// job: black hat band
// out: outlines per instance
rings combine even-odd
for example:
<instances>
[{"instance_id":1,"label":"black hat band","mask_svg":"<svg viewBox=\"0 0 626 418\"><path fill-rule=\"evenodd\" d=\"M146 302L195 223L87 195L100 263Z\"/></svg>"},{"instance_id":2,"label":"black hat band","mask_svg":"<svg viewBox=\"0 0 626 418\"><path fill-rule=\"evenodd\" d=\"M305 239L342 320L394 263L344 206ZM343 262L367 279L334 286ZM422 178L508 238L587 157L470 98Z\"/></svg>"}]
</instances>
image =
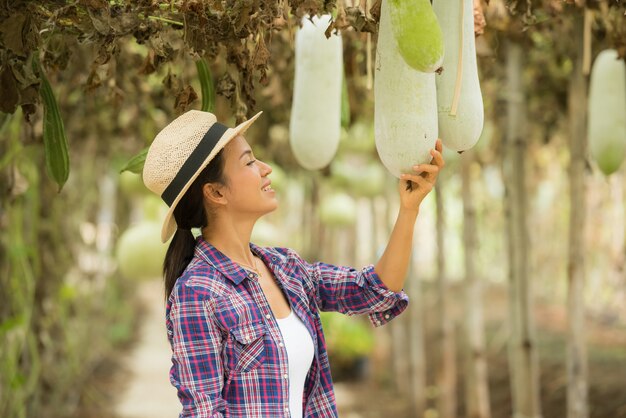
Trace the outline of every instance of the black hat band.
<instances>
[{"instance_id":1,"label":"black hat band","mask_svg":"<svg viewBox=\"0 0 626 418\"><path fill-rule=\"evenodd\" d=\"M187 183L198 171L227 129L228 127L217 122L210 128L186 160L176 175L164 191L161 196L163 200L170 208L176 198Z\"/></svg>"}]
</instances>

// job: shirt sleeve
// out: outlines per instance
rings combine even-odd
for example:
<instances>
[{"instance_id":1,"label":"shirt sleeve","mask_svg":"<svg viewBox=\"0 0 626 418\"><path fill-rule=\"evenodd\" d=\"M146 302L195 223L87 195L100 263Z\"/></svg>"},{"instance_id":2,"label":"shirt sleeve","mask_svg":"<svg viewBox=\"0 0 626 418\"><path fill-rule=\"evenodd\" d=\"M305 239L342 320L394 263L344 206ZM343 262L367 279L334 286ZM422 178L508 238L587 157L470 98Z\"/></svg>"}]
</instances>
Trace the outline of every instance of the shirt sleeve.
<instances>
[{"instance_id":1,"label":"shirt sleeve","mask_svg":"<svg viewBox=\"0 0 626 418\"><path fill-rule=\"evenodd\" d=\"M300 258L306 270L306 280L310 280L313 287L317 303L322 311L335 311L350 315L367 314L373 326L380 326L385 324L405 310L408 304L409 298L404 291L394 292L385 285L375 271L373 265L369 265L360 270L349 267L337 266L320 262L310 264Z\"/></svg>"},{"instance_id":2,"label":"shirt sleeve","mask_svg":"<svg viewBox=\"0 0 626 418\"><path fill-rule=\"evenodd\" d=\"M184 284L174 288L170 300L170 307L167 323L169 338L172 350L172 366L170 372L170 381L177 389L179 399L183 407L180 418L192 417L197 418L215 418L227 416L227 404L221 395L224 383L221 355L222 340L221 333L208 313L209 302L206 295Z\"/></svg>"}]
</instances>

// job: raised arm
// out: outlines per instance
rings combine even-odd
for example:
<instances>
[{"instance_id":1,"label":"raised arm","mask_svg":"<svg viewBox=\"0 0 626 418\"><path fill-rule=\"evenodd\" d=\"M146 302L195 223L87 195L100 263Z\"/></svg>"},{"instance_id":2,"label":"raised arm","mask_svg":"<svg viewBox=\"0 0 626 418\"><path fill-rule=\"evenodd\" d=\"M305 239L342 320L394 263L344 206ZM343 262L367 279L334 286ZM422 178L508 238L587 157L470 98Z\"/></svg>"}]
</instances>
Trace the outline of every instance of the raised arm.
<instances>
[{"instance_id":1,"label":"raised arm","mask_svg":"<svg viewBox=\"0 0 626 418\"><path fill-rule=\"evenodd\" d=\"M401 200L401 204L397 218L385 251L376 264L374 270L389 289L396 292L400 291L404 286L406 278L412 247L414 225L419 211L420 204L425 197L433 188L439 172L445 165L442 155L442 144L439 138L436 144L436 149L431 150L432 160L430 164L422 164L414 167L415 174L403 174L399 182L398 187Z\"/></svg>"}]
</instances>

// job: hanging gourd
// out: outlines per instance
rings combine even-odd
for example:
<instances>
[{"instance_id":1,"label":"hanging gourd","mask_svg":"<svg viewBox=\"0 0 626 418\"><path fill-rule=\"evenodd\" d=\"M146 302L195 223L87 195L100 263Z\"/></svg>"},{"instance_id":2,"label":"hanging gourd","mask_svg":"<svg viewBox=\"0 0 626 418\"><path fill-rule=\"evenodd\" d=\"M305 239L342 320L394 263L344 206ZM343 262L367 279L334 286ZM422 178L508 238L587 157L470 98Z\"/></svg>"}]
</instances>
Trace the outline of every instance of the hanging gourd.
<instances>
[{"instance_id":1,"label":"hanging gourd","mask_svg":"<svg viewBox=\"0 0 626 418\"><path fill-rule=\"evenodd\" d=\"M309 170L320 169L329 164L337 150L340 137L343 60L341 36L333 34L327 39L325 33L331 21L331 15L322 15L321 17L313 16L312 21L307 17L303 18L301 27L296 34L294 91L290 122L290 145L296 159L300 165Z\"/></svg>"},{"instance_id":2,"label":"hanging gourd","mask_svg":"<svg viewBox=\"0 0 626 418\"><path fill-rule=\"evenodd\" d=\"M440 69L444 58L444 44L440 25L429 0L388 0L388 5L393 33L398 45L400 53L408 65L419 71L431 73Z\"/></svg>"},{"instance_id":3,"label":"hanging gourd","mask_svg":"<svg viewBox=\"0 0 626 418\"><path fill-rule=\"evenodd\" d=\"M356 204L353 198L347 194L342 192L337 192L333 194L323 196L318 209L319 220L325 225L337 227L340 227L353 225L356 220L356 212L357 214Z\"/></svg>"},{"instance_id":4,"label":"hanging gourd","mask_svg":"<svg viewBox=\"0 0 626 418\"><path fill-rule=\"evenodd\" d=\"M626 66L622 60L618 58L617 51L610 49L602 52L598 55L593 65L591 73L588 107L588 138L591 155L605 175L609 175L618 170L624 158L626 151Z\"/></svg>"},{"instance_id":5,"label":"hanging gourd","mask_svg":"<svg viewBox=\"0 0 626 418\"><path fill-rule=\"evenodd\" d=\"M168 246L168 244L162 244L160 238L161 224L155 221L144 220L139 223L131 227L124 231L117 242L116 257L121 274L128 279L135 280L144 280L156 278L161 276L163 263Z\"/></svg>"},{"instance_id":6,"label":"hanging gourd","mask_svg":"<svg viewBox=\"0 0 626 418\"><path fill-rule=\"evenodd\" d=\"M447 52L443 64L444 71L436 77L439 131L444 146L458 152L464 151L472 147L478 142L483 128L484 116L483 101L479 83L474 31L473 0L434 0L433 8L443 28L444 44Z\"/></svg>"},{"instance_id":7,"label":"hanging gourd","mask_svg":"<svg viewBox=\"0 0 626 418\"><path fill-rule=\"evenodd\" d=\"M430 150L434 148L438 133L435 77L435 73L423 73L412 68L403 60L393 35L387 0L382 0L381 13L376 54L374 93L375 93L375 142L380 159L390 173L399 178L402 173L413 172L412 165L431 162Z\"/></svg>"}]
</instances>

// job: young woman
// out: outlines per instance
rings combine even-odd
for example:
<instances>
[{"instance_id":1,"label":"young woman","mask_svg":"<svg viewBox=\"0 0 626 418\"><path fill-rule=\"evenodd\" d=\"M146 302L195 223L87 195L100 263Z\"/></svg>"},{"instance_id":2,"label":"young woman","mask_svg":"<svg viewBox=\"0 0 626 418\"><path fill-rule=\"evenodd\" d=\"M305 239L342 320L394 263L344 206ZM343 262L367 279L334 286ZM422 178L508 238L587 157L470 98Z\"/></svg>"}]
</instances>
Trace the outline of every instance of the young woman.
<instances>
[{"instance_id":1,"label":"young woman","mask_svg":"<svg viewBox=\"0 0 626 418\"><path fill-rule=\"evenodd\" d=\"M161 197L170 207L165 219L161 239L165 242L173 235L164 264L167 332L172 351L171 383L176 387L183 409L180 417L337 417L337 411L319 311L337 311L349 315L368 314L373 326L383 325L402 312L409 302L403 288L411 251L413 229L421 202L430 191L444 162L440 140L432 151L433 163L415 166L415 173L405 175L398 184L401 206L387 247L377 264L359 270L317 262L310 264L289 248L262 248L249 241L256 220L277 208L278 203L271 185L271 167L255 157L243 134L260 114L232 129L217 122L214 114L191 110L173 121L157 135L148 152L143 173L145 185ZM202 234L194 238L191 228L199 228Z\"/></svg>"}]
</instances>

